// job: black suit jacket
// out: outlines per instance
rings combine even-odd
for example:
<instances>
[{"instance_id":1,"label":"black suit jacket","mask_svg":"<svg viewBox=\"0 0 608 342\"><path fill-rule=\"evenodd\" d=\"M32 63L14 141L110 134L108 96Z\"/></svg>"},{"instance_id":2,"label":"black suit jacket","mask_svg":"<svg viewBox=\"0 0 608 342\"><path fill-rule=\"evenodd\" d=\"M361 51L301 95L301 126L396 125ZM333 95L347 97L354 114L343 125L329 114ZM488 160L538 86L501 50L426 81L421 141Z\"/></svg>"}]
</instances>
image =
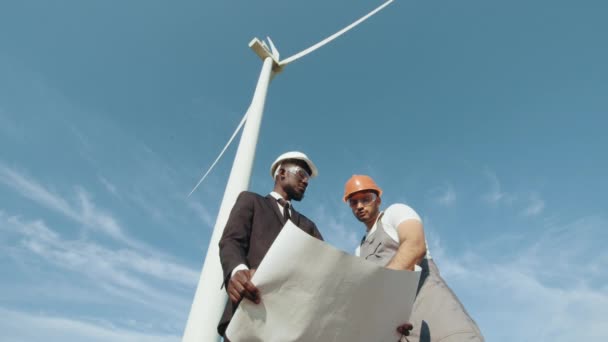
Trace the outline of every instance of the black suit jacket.
<instances>
[{"instance_id":1,"label":"black suit jacket","mask_svg":"<svg viewBox=\"0 0 608 342\"><path fill-rule=\"evenodd\" d=\"M232 209L219 244L220 258L224 276L224 284L226 288L233 269L240 264L245 264L251 269L257 269L268 250L280 232L285 222L277 204L277 200L270 195L264 197L252 192L245 191L239 195ZM303 230L312 236L322 240L322 236L313 222L292 208L291 221ZM222 317L218 325L218 331L223 337L227 326L238 305L228 300Z\"/></svg>"}]
</instances>

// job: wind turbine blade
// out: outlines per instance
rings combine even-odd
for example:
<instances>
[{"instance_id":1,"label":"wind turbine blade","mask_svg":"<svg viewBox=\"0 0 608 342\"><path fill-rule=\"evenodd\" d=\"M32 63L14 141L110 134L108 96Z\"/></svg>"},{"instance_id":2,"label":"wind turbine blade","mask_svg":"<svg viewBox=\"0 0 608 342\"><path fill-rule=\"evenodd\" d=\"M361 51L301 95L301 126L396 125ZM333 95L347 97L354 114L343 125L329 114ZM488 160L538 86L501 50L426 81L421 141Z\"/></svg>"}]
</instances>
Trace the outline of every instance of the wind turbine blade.
<instances>
[{"instance_id":1,"label":"wind turbine blade","mask_svg":"<svg viewBox=\"0 0 608 342\"><path fill-rule=\"evenodd\" d=\"M204 180L214 167L221 158L236 136L242 127L246 120L249 110L248 110L243 117L241 121L236 129L218 156L196 185L191 191L187 197L190 197L193 193L199 186Z\"/></svg>"},{"instance_id":2,"label":"wind turbine blade","mask_svg":"<svg viewBox=\"0 0 608 342\"><path fill-rule=\"evenodd\" d=\"M363 17L354 22L346 27L323 40L312 46L280 62L279 65L283 66L288 64L314 51L332 41L356 26L375 14L387 6L395 0L389 0L384 3Z\"/></svg>"},{"instance_id":3,"label":"wind turbine blade","mask_svg":"<svg viewBox=\"0 0 608 342\"><path fill-rule=\"evenodd\" d=\"M267 39L270 45L271 51L276 60L278 61L280 57L280 54L278 50L275 46L270 37L268 36L267 35Z\"/></svg>"}]
</instances>

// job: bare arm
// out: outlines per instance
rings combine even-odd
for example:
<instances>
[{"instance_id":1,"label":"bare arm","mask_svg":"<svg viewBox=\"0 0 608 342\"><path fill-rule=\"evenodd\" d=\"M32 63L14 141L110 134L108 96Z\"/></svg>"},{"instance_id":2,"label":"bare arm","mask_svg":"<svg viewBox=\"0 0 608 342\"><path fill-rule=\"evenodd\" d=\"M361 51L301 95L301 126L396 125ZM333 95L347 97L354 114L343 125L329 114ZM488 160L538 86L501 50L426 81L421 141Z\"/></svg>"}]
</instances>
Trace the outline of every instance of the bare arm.
<instances>
[{"instance_id":1,"label":"bare arm","mask_svg":"<svg viewBox=\"0 0 608 342\"><path fill-rule=\"evenodd\" d=\"M419 220L414 219L410 219L400 223L397 228L399 240L399 247L395 255L386 266L388 268L398 270L414 270L414 266L426 255L426 246L423 225Z\"/></svg>"}]
</instances>

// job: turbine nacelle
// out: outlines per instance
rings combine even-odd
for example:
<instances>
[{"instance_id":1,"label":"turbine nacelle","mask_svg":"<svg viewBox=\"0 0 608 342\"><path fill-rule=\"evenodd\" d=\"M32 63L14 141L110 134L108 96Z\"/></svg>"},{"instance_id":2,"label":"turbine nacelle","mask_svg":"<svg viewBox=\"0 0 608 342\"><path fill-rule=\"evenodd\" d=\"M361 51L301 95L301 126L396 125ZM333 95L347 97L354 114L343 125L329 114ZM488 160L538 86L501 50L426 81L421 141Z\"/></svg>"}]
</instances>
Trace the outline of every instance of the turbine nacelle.
<instances>
[{"instance_id":1,"label":"turbine nacelle","mask_svg":"<svg viewBox=\"0 0 608 342\"><path fill-rule=\"evenodd\" d=\"M280 54L278 50L275 46L270 37L267 37L268 44L270 45L270 49L265 41L261 40L256 37L251 40L248 46L263 60L269 57L273 59L273 71L275 74L282 71L282 66L279 60Z\"/></svg>"}]
</instances>

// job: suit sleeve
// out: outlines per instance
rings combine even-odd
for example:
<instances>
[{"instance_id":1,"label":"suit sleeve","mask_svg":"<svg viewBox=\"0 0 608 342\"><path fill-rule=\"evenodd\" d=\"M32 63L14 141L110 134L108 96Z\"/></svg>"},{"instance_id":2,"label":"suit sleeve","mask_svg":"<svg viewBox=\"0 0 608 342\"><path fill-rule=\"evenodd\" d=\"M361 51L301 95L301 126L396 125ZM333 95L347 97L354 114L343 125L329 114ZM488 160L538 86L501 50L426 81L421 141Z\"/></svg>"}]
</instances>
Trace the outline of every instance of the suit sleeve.
<instances>
[{"instance_id":1,"label":"suit sleeve","mask_svg":"<svg viewBox=\"0 0 608 342\"><path fill-rule=\"evenodd\" d=\"M318 239L323 241L324 240L322 236L315 223L311 221L313 230L312 231L312 236Z\"/></svg>"},{"instance_id":2,"label":"suit sleeve","mask_svg":"<svg viewBox=\"0 0 608 342\"><path fill-rule=\"evenodd\" d=\"M246 258L249 248L249 244L253 217L254 205L252 195L246 192L242 192L238 197L232 209L230 214L222 236L219 243L219 251L221 264L223 269L224 279L224 285L226 285L231 275L232 270L239 264L244 264L249 266Z\"/></svg>"}]
</instances>

